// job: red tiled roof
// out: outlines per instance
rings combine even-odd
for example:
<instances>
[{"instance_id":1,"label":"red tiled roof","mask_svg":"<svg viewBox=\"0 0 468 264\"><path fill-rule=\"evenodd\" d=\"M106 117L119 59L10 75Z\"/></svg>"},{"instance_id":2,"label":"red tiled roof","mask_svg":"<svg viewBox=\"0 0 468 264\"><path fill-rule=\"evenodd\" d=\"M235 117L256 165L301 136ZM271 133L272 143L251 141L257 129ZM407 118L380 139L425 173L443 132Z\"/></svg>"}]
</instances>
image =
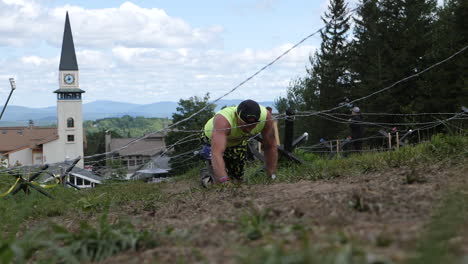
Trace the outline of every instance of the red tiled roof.
<instances>
[{"instance_id":1,"label":"red tiled roof","mask_svg":"<svg viewBox=\"0 0 468 264\"><path fill-rule=\"evenodd\" d=\"M136 138L112 138L110 144L110 150L113 151L118 150L119 156L131 156L138 155L149 156L153 156L158 153L165 150L166 146L165 147L164 137L160 135L149 137L138 141L129 145L123 149L119 149L136 140Z\"/></svg>"},{"instance_id":2,"label":"red tiled roof","mask_svg":"<svg viewBox=\"0 0 468 264\"><path fill-rule=\"evenodd\" d=\"M25 147L43 144L54 140L58 138L57 132L57 128L29 127L0 127L0 152L7 152L19 149Z\"/></svg>"}]
</instances>

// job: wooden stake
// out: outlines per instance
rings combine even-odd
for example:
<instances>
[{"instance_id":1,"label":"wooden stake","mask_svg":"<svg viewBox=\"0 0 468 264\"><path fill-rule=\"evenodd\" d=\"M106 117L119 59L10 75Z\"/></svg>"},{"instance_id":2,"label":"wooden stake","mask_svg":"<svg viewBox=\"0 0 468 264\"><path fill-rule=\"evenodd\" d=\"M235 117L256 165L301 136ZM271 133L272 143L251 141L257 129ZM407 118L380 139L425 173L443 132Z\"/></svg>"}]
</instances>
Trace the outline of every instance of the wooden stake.
<instances>
[{"instance_id":1,"label":"wooden stake","mask_svg":"<svg viewBox=\"0 0 468 264\"><path fill-rule=\"evenodd\" d=\"M389 151L392 147L392 143L391 138L392 138L391 133L388 133L388 143Z\"/></svg>"},{"instance_id":2,"label":"wooden stake","mask_svg":"<svg viewBox=\"0 0 468 264\"><path fill-rule=\"evenodd\" d=\"M279 136L278 123L276 119L273 123L274 131L276 142L279 147L280 144L280 140Z\"/></svg>"},{"instance_id":3,"label":"wooden stake","mask_svg":"<svg viewBox=\"0 0 468 264\"><path fill-rule=\"evenodd\" d=\"M340 150L339 147L339 140L336 140L336 150L337 154L338 154Z\"/></svg>"},{"instance_id":4,"label":"wooden stake","mask_svg":"<svg viewBox=\"0 0 468 264\"><path fill-rule=\"evenodd\" d=\"M399 138L399 132L396 132L396 147L398 150L400 145Z\"/></svg>"}]
</instances>

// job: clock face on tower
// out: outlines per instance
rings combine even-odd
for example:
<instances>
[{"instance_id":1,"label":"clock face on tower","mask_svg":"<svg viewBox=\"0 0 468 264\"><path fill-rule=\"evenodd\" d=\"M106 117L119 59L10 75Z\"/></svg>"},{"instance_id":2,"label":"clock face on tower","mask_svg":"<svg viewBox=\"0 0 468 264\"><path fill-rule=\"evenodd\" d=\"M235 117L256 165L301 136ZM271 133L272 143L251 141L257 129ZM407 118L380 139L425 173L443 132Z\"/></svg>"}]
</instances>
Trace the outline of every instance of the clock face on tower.
<instances>
[{"instance_id":1,"label":"clock face on tower","mask_svg":"<svg viewBox=\"0 0 468 264\"><path fill-rule=\"evenodd\" d=\"M70 74L66 74L64 77L64 82L67 84L73 84L75 81L75 79L74 75Z\"/></svg>"}]
</instances>

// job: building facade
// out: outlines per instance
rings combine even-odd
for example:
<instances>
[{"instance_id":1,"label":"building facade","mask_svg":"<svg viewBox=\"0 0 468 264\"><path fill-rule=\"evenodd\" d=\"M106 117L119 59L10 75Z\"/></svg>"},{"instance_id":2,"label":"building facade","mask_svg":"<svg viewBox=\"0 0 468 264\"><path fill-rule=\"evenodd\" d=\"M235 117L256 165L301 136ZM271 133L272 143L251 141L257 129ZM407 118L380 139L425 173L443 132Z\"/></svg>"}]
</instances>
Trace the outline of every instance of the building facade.
<instances>
[{"instance_id":1,"label":"building facade","mask_svg":"<svg viewBox=\"0 0 468 264\"><path fill-rule=\"evenodd\" d=\"M59 88L53 92L57 94L57 128L41 128L31 125L28 127L0 128L0 157L2 164L11 167L15 166L57 163L75 159L84 156L84 149L86 142L83 127L82 102L82 95L84 91L80 89L79 82L79 72L68 13L67 11L65 22L59 70ZM80 160L76 167L83 168L83 160Z\"/></svg>"}]
</instances>

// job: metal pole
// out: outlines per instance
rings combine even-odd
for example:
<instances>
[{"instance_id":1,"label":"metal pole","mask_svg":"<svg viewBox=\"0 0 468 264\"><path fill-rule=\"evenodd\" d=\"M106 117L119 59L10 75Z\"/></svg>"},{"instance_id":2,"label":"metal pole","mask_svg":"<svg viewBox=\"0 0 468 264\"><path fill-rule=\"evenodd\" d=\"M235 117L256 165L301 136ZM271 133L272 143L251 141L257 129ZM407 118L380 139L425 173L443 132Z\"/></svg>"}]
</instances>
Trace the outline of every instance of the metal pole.
<instances>
[{"instance_id":1,"label":"metal pole","mask_svg":"<svg viewBox=\"0 0 468 264\"><path fill-rule=\"evenodd\" d=\"M10 93L6 102L0 115L0 121L2 117L7 106L13 92L16 88L16 86L15 82L13 78L10 78L9 81L10 81L11 89Z\"/></svg>"},{"instance_id":2,"label":"metal pole","mask_svg":"<svg viewBox=\"0 0 468 264\"><path fill-rule=\"evenodd\" d=\"M13 92L13 90L11 90L7 100L0 115L0 121L2 117L6 108L6 106L7 106Z\"/></svg>"}]
</instances>

